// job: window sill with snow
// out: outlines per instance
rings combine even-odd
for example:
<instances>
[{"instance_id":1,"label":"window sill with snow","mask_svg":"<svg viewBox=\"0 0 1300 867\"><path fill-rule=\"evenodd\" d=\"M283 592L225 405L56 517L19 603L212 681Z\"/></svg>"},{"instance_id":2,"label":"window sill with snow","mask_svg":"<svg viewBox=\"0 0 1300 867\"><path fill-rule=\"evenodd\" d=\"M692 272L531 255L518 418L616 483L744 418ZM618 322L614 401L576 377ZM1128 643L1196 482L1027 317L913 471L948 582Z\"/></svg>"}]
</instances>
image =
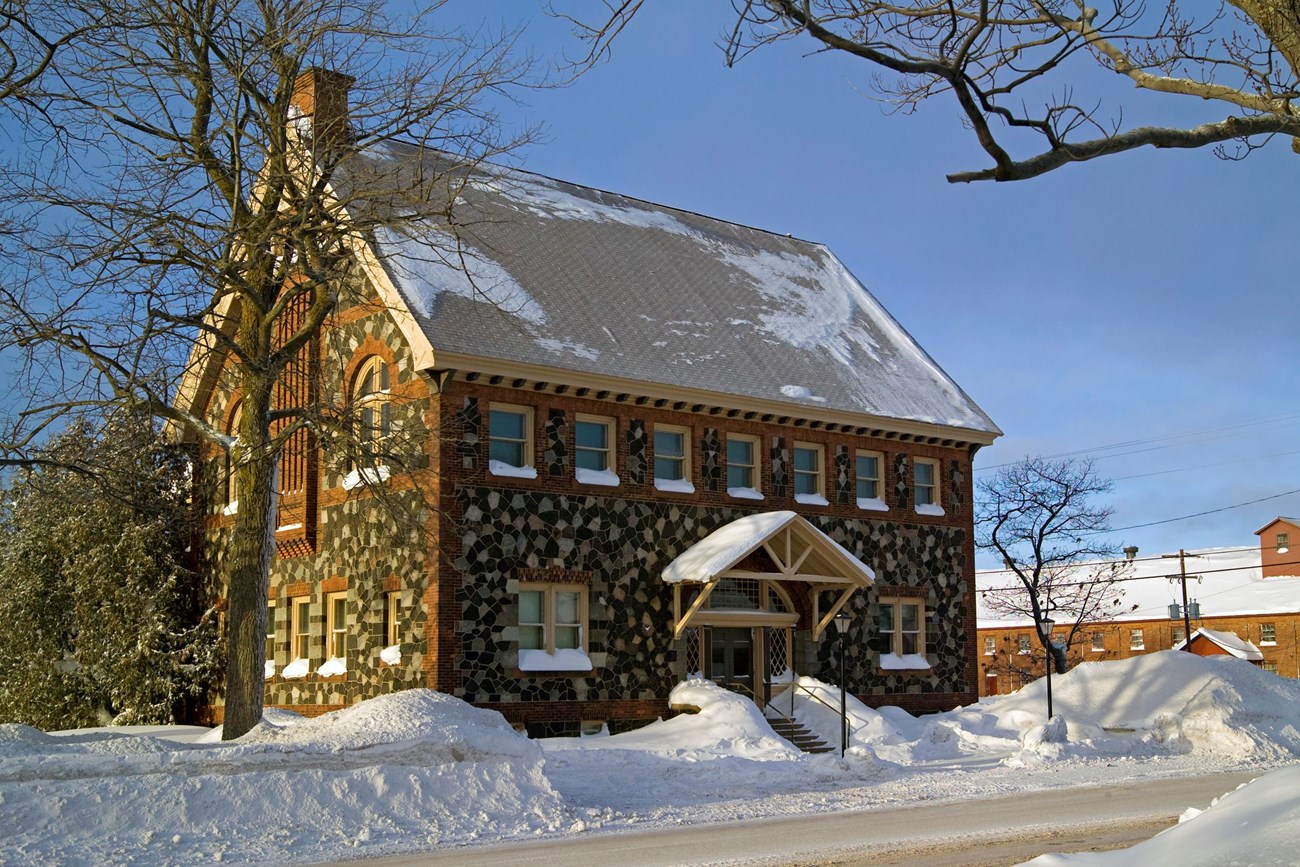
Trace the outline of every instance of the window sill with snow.
<instances>
[{"instance_id":1,"label":"window sill with snow","mask_svg":"<svg viewBox=\"0 0 1300 867\"><path fill-rule=\"evenodd\" d=\"M593 670L594 666L586 652L579 649L559 649L554 654L538 649L524 649L519 651L518 667L521 672L578 673L587 673Z\"/></svg>"}]
</instances>

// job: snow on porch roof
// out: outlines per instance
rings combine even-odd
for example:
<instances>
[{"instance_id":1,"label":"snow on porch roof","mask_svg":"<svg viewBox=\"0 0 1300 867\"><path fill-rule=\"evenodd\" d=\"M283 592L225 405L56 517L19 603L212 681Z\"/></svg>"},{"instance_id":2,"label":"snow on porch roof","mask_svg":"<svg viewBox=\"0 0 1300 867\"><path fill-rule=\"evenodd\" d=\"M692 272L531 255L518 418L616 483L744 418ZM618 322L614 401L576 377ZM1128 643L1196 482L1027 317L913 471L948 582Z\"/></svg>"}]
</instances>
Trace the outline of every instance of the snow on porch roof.
<instances>
[{"instance_id":1,"label":"snow on porch roof","mask_svg":"<svg viewBox=\"0 0 1300 867\"><path fill-rule=\"evenodd\" d=\"M794 511L774 511L745 516L719 528L677 556L661 574L666 583L705 583L713 581L787 527L804 531L803 536L842 568L844 577L864 586L875 583L875 573L841 545Z\"/></svg>"},{"instance_id":2,"label":"snow on porch roof","mask_svg":"<svg viewBox=\"0 0 1300 867\"><path fill-rule=\"evenodd\" d=\"M1239 659L1251 661L1263 661L1263 654L1253 642L1242 639L1235 633L1199 628L1190 636L1193 643L1198 636L1202 636L1222 649L1228 654ZM1173 650L1181 650L1187 642L1183 641L1174 646Z\"/></svg>"}]
</instances>

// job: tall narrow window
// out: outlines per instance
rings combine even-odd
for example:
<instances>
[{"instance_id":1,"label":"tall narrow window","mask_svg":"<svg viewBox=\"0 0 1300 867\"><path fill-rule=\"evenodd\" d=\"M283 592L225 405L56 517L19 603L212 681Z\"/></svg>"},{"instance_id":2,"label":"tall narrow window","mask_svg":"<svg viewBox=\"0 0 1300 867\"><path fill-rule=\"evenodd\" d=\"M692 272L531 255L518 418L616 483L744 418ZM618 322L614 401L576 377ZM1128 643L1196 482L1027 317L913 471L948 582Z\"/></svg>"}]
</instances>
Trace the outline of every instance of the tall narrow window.
<instances>
[{"instance_id":1,"label":"tall narrow window","mask_svg":"<svg viewBox=\"0 0 1300 867\"><path fill-rule=\"evenodd\" d=\"M265 639L264 659L269 662L273 662L275 655L276 626L275 623L276 605L274 600L269 600L267 607L267 627Z\"/></svg>"},{"instance_id":2,"label":"tall narrow window","mask_svg":"<svg viewBox=\"0 0 1300 867\"><path fill-rule=\"evenodd\" d=\"M347 592L337 592L327 595L326 602L327 622L326 626L327 644L327 657L334 659L346 659L347 631L348 626L346 614Z\"/></svg>"},{"instance_id":3,"label":"tall narrow window","mask_svg":"<svg viewBox=\"0 0 1300 867\"><path fill-rule=\"evenodd\" d=\"M882 497L881 471L884 457L878 452L857 451L855 464L856 476L856 490L857 506L864 509L884 510L887 508Z\"/></svg>"},{"instance_id":4,"label":"tall narrow window","mask_svg":"<svg viewBox=\"0 0 1300 867\"><path fill-rule=\"evenodd\" d=\"M223 506L226 514L234 513L238 507L236 476L237 468L232 452L233 444L226 448L223 460ZM242 401L238 401L230 413L225 432L233 440L237 440L242 417Z\"/></svg>"},{"instance_id":5,"label":"tall narrow window","mask_svg":"<svg viewBox=\"0 0 1300 867\"><path fill-rule=\"evenodd\" d=\"M1103 632L1093 632L1091 635L1091 650L1094 652L1101 652L1105 650L1105 637Z\"/></svg>"},{"instance_id":6,"label":"tall narrow window","mask_svg":"<svg viewBox=\"0 0 1300 867\"><path fill-rule=\"evenodd\" d=\"M938 496L939 475L937 462L918 458L913 461L913 484L915 508L919 513L942 514L942 509Z\"/></svg>"},{"instance_id":7,"label":"tall narrow window","mask_svg":"<svg viewBox=\"0 0 1300 867\"><path fill-rule=\"evenodd\" d=\"M372 356L363 363L354 380L353 397L357 407L359 420L358 444L363 452L373 457L381 453L383 443L392 434L392 410L390 396L390 375L387 363L379 356Z\"/></svg>"},{"instance_id":8,"label":"tall narrow window","mask_svg":"<svg viewBox=\"0 0 1300 867\"><path fill-rule=\"evenodd\" d=\"M291 661L308 660L310 656L310 597L297 597L290 600L291 610Z\"/></svg>"},{"instance_id":9,"label":"tall narrow window","mask_svg":"<svg viewBox=\"0 0 1300 867\"><path fill-rule=\"evenodd\" d=\"M1027 635L1022 635L1017 638L1018 644L1018 653L1022 655L1027 655L1031 653L1031 638Z\"/></svg>"},{"instance_id":10,"label":"tall narrow window","mask_svg":"<svg viewBox=\"0 0 1300 867\"><path fill-rule=\"evenodd\" d=\"M613 449L614 435L614 422L611 418L583 415L575 417L575 450L574 454L575 476L579 482L618 484L614 476L615 454Z\"/></svg>"},{"instance_id":11,"label":"tall narrow window","mask_svg":"<svg viewBox=\"0 0 1300 867\"><path fill-rule=\"evenodd\" d=\"M990 656L995 655L996 647L996 638L989 636L984 638L984 654Z\"/></svg>"},{"instance_id":12,"label":"tall narrow window","mask_svg":"<svg viewBox=\"0 0 1300 867\"><path fill-rule=\"evenodd\" d=\"M758 441L755 437L728 434L726 444L727 468L727 492L732 496L755 499L759 498Z\"/></svg>"},{"instance_id":13,"label":"tall narrow window","mask_svg":"<svg viewBox=\"0 0 1300 867\"><path fill-rule=\"evenodd\" d=\"M690 435L688 430L680 427L656 425L653 438L654 450L654 473L655 487L660 490L682 493L694 493L694 487L690 480Z\"/></svg>"},{"instance_id":14,"label":"tall narrow window","mask_svg":"<svg viewBox=\"0 0 1300 867\"><path fill-rule=\"evenodd\" d=\"M1282 532L1276 534L1276 538L1275 540L1277 553L1289 553L1289 534Z\"/></svg>"},{"instance_id":15,"label":"tall narrow window","mask_svg":"<svg viewBox=\"0 0 1300 867\"><path fill-rule=\"evenodd\" d=\"M491 472L501 475L514 475L535 478L537 474L532 466L533 444L532 408L501 404L491 404L488 415L489 467Z\"/></svg>"},{"instance_id":16,"label":"tall narrow window","mask_svg":"<svg viewBox=\"0 0 1300 867\"><path fill-rule=\"evenodd\" d=\"M1135 650L1145 650L1144 635L1143 629L1138 629L1132 629L1130 633L1130 649Z\"/></svg>"},{"instance_id":17,"label":"tall narrow window","mask_svg":"<svg viewBox=\"0 0 1300 867\"><path fill-rule=\"evenodd\" d=\"M399 591L393 591L386 594L385 607L385 621L384 626L386 644L390 646L399 645L401 641L401 600Z\"/></svg>"},{"instance_id":18,"label":"tall narrow window","mask_svg":"<svg viewBox=\"0 0 1300 867\"><path fill-rule=\"evenodd\" d=\"M797 501L806 504L827 505L824 494L823 450L820 445L801 443L796 442L793 447L792 456L792 469L794 493Z\"/></svg>"}]
</instances>

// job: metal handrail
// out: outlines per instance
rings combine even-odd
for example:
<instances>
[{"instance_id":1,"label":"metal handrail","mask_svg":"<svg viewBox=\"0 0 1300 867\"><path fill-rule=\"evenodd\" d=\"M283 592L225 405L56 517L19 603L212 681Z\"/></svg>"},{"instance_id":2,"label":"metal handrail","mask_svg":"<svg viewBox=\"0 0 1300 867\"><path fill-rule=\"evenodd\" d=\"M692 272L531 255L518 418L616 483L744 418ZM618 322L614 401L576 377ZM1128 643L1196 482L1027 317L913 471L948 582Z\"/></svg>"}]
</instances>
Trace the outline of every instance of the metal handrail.
<instances>
[{"instance_id":1,"label":"metal handrail","mask_svg":"<svg viewBox=\"0 0 1300 867\"><path fill-rule=\"evenodd\" d=\"M831 706L806 687L791 681L787 691L790 695L790 710L789 715L785 714L774 701L769 701L766 706L772 708L783 719L789 722L793 722L795 690L801 691L814 701L830 710L837 716L841 716L839 708ZM847 729L850 741L853 733L853 728L851 720L846 712L841 718ZM774 682L768 680L766 684L770 695L770 688Z\"/></svg>"}]
</instances>

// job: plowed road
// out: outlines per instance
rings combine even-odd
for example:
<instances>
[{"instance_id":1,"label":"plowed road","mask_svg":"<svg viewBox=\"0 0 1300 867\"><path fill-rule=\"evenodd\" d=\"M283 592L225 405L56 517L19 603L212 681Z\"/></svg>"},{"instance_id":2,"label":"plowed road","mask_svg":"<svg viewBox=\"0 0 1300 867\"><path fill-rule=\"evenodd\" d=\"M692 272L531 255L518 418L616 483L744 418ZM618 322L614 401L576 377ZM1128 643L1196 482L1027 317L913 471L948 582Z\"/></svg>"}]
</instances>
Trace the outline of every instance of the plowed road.
<instances>
[{"instance_id":1,"label":"plowed road","mask_svg":"<svg viewBox=\"0 0 1300 867\"><path fill-rule=\"evenodd\" d=\"M455 864L459 867L532 867L537 864L564 867L676 867L680 865L800 865L907 865L911 867L976 867L1014 864L1047 852L1116 848L1136 843L1175 823L1179 814L1189 807L1206 808L1212 800L1260 774L1247 772L1090 788L1051 790L1002 798L938 803L843 814L825 814L637 832L580 835L550 840L458 849L348 863L388 867Z\"/></svg>"}]
</instances>

